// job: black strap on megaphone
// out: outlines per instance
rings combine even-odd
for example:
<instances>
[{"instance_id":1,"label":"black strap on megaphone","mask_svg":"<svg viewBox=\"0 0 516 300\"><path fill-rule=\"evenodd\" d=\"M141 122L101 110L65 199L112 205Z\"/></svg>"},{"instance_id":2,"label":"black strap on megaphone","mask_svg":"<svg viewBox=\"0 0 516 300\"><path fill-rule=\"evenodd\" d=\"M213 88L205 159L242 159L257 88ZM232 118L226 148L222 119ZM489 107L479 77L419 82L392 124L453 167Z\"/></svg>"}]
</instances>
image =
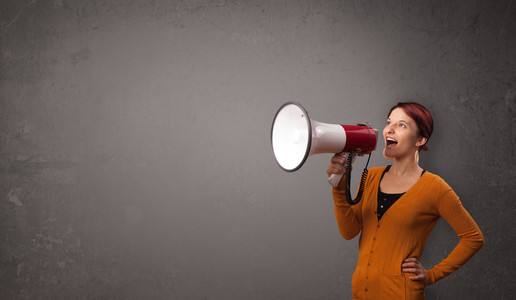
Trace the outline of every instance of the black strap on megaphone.
<instances>
[{"instance_id":1,"label":"black strap on megaphone","mask_svg":"<svg viewBox=\"0 0 516 300\"><path fill-rule=\"evenodd\" d=\"M364 188L365 188L365 183L367 176L368 172L367 168L370 160L371 154L369 152L369 156L365 167L362 174L360 181L359 190L355 199L352 199L350 191L351 173L351 166L353 159L356 154L356 152L355 151L351 151L348 156L347 159L346 177L346 184L345 188L346 198L347 202L351 205L355 205L356 204L361 200Z\"/></svg>"}]
</instances>

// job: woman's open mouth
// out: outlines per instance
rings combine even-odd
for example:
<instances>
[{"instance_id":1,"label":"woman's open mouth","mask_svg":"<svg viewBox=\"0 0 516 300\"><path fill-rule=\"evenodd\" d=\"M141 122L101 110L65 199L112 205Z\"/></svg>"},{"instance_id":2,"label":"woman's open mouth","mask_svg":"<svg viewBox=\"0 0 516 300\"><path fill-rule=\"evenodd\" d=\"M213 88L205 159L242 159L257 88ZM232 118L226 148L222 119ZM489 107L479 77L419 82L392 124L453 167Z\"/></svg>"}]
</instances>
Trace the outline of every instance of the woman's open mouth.
<instances>
[{"instance_id":1,"label":"woman's open mouth","mask_svg":"<svg viewBox=\"0 0 516 300\"><path fill-rule=\"evenodd\" d=\"M398 142L395 139L391 138L386 138L386 148L390 149L396 146Z\"/></svg>"}]
</instances>

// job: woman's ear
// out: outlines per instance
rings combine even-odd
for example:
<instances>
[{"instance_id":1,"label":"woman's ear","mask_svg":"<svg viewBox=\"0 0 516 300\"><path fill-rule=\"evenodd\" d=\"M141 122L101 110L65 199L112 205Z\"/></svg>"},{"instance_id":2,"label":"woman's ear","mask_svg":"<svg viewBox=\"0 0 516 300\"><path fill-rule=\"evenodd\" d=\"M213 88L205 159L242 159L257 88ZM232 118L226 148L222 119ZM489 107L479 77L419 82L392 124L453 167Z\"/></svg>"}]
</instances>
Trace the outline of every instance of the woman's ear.
<instances>
[{"instance_id":1,"label":"woman's ear","mask_svg":"<svg viewBox=\"0 0 516 300\"><path fill-rule=\"evenodd\" d=\"M424 137L420 136L419 136L416 141L416 147L420 147L424 145L426 144L424 143L426 143L428 139Z\"/></svg>"}]
</instances>

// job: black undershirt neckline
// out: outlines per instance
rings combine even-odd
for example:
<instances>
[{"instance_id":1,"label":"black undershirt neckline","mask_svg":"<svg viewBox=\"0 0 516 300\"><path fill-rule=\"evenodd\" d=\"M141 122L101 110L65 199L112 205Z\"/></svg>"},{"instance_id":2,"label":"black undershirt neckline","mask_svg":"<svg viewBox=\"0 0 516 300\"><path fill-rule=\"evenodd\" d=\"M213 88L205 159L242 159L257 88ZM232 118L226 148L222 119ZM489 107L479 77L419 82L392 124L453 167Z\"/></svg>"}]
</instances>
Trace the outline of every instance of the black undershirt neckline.
<instances>
[{"instance_id":1,"label":"black undershirt neckline","mask_svg":"<svg viewBox=\"0 0 516 300\"><path fill-rule=\"evenodd\" d=\"M405 192L403 193L394 193L396 194L385 193L381 192L380 187L380 183L384 176L386 172L390 169L391 165L388 165L384 170L382 173L378 186L377 209L377 217L379 222L380 220L385 213L399 198L405 194ZM420 176L421 176L427 171L423 169L423 170Z\"/></svg>"}]
</instances>

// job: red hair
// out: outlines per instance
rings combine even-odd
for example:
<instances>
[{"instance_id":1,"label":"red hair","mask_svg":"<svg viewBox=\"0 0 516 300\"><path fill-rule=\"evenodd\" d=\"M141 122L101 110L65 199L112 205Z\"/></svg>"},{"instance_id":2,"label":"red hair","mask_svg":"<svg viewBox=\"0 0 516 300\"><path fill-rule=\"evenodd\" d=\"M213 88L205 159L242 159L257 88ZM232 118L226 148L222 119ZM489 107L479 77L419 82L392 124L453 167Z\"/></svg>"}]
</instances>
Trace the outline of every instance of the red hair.
<instances>
[{"instance_id":1,"label":"red hair","mask_svg":"<svg viewBox=\"0 0 516 300\"><path fill-rule=\"evenodd\" d=\"M430 113L423 105L413 102L399 102L397 105L393 106L389 112L389 117L393 110L397 108L401 108L410 118L414 120L417 126L418 130L418 136L426 138L427 140L424 145L419 147L419 151L423 150L427 152L428 148L426 145L433 131L433 119Z\"/></svg>"}]
</instances>

